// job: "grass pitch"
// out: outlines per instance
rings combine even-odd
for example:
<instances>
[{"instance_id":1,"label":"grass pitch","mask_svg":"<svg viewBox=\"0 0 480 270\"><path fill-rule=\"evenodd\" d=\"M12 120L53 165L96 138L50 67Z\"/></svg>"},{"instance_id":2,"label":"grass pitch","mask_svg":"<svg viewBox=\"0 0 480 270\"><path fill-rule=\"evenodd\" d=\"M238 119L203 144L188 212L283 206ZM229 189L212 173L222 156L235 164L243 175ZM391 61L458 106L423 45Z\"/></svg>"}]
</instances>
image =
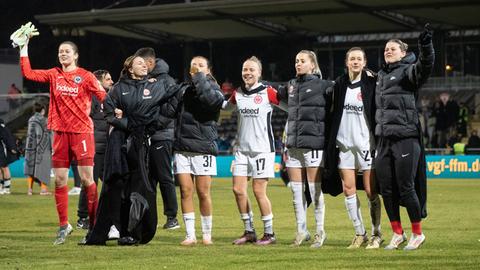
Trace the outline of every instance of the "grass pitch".
<instances>
[{"instance_id":1,"label":"grass pitch","mask_svg":"<svg viewBox=\"0 0 480 270\"><path fill-rule=\"evenodd\" d=\"M52 246L57 228L57 218L53 196L26 196L26 179L14 179L11 195L0 196L0 269L243 269L440 269L480 269L480 210L478 196L480 189L480 180L429 180L428 206L429 216L422 224L427 238L425 244L418 251L353 250L346 249L354 235L353 228L345 210L343 196L334 197L326 196L326 224L327 240L321 249L312 249L306 244L298 248L290 247L295 231L295 223L290 191L279 179L271 180L268 191L273 206L274 228L278 241L276 245L265 247L247 246L233 246L230 242L242 233L243 227L239 217L229 179L215 179L212 187L213 205L213 235L214 245L207 247L200 244L194 247L183 247L179 245L184 236L184 223L181 229L173 231L158 230L154 239L148 245L132 247L120 247L114 242L104 246L77 246L77 242L84 236L85 231L75 230L63 246ZM75 225L78 196L70 196L69 209L70 224ZM371 227L365 194L360 193L363 216L369 232ZM386 214L384 210L381 214L385 241L390 241L391 233ZM260 235L263 227L255 200L250 191L255 213L255 225ZM310 232L314 232L313 210L309 209L308 225ZM409 224L405 209L402 209L402 218L405 229L410 234ZM202 238L197 210L197 238ZM163 225L165 219L160 211L158 224ZM159 210L163 210L160 196L158 202Z\"/></svg>"}]
</instances>

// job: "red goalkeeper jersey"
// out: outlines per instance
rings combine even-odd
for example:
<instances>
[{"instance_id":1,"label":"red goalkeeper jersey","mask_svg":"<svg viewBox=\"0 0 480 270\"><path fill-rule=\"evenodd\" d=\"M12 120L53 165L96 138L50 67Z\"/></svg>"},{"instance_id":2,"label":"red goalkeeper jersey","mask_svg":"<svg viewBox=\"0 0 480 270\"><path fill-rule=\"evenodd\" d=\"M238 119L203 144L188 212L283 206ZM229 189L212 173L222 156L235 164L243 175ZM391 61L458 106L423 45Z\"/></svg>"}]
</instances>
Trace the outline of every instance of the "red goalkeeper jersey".
<instances>
[{"instance_id":1,"label":"red goalkeeper jersey","mask_svg":"<svg viewBox=\"0 0 480 270\"><path fill-rule=\"evenodd\" d=\"M65 72L59 67L46 70L32 70L28 57L21 57L21 70L25 78L35 81L40 82L50 83L50 98L48 120L48 129L56 131L79 133L93 133L93 124L92 120L89 116L91 108L91 104L92 94L96 96L98 100L103 101L106 95L105 91L92 73L82 68L78 68L70 72Z\"/></svg>"}]
</instances>

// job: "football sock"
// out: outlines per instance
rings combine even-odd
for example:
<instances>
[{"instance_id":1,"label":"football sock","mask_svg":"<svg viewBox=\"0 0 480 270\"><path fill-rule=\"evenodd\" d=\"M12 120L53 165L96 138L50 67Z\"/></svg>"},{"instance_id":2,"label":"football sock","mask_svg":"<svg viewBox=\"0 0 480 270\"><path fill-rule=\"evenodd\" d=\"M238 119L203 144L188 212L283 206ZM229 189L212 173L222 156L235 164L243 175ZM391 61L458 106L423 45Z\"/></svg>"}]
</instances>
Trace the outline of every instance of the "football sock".
<instances>
[{"instance_id":1,"label":"football sock","mask_svg":"<svg viewBox=\"0 0 480 270\"><path fill-rule=\"evenodd\" d=\"M273 214L270 214L266 216L262 216L261 218L264 224L264 233L269 234L273 234Z\"/></svg>"},{"instance_id":2,"label":"football sock","mask_svg":"<svg viewBox=\"0 0 480 270\"><path fill-rule=\"evenodd\" d=\"M40 186L41 184L41 191L43 191L47 192L48 190L48 186L42 182L41 182Z\"/></svg>"},{"instance_id":3,"label":"football sock","mask_svg":"<svg viewBox=\"0 0 480 270\"><path fill-rule=\"evenodd\" d=\"M316 230L317 234L319 234L324 231L325 208L324 196L322 191L321 188L321 182L316 182L312 183L308 182L309 189L314 205L314 212L316 224Z\"/></svg>"},{"instance_id":4,"label":"football sock","mask_svg":"<svg viewBox=\"0 0 480 270\"><path fill-rule=\"evenodd\" d=\"M245 229L245 231L253 232L254 231L253 220L253 216L252 216L248 213L241 213L240 216L242 221L243 221Z\"/></svg>"},{"instance_id":5,"label":"football sock","mask_svg":"<svg viewBox=\"0 0 480 270\"><path fill-rule=\"evenodd\" d=\"M68 186L66 185L62 187L56 187L55 190L55 198L57 211L59 219L59 226L64 226L68 224Z\"/></svg>"},{"instance_id":6,"label":"football sock","mask_svg":"<svg viewBox=\"0 0 480 270\"><path fill-rule=\"evenodd\" d=\"M348 215L352 222L355 230L356 235L365 235L366 231L364 226L362 217L360 209L360 203L356 194L352 194L354 195L346 196L345 199L345 204L347 211Z\"/></svg>"},{"instance_id":7,"label":"football sock","mask_svg":"<svg viewBox=\"0 0 480 270\"><path fill-rule=\"evenodd\" d=\"M377 235L377 236L381 235L381 203L380 198L377 194L374 199L368 201L372 225L372 235Z\"/></svg>"},{"instance_id":8,"label":"football sock","mask_svg":"<svg viewBox=\"0 0 480 270\"><path fill-rule=\"evenodd\" d=\"M417 235L421 235L422 233L421 222L419 221L417 222L412 222L412 232Z\"/></svg>"},{"instance_id":9,"label":"football sock","mask_svg":"<svg viewBox=\"0 0 480 270\"><path fill-rule=\"evenodd\" d=\"M393 232L397 234L403 234L403 230L400 219L399 221L392 221L390 222Z\"/></svg>"},{"instance_id":10,"label":"football sock","mask_svg":"<svg viewBox=\"0 0 480 270\"><path fill-rule=\"evenodd\" d=\"M293 196L293 204L296 218L297 226L297 232L302 233L306 232L306 201L304 196L303 187L303 182L293 182L293 181L289 183L291 183L291 187Z\"/></svg>"},{"instance_id":11,"label":"football sock","mask_svg":"<svg viewBox=\"0 0 480 270\"><path fill-rule=\"evenodd\" d=\"M11 182L11 178L6 178L8 179L4 179L4 183L3 185L5 189L10 189Z\"/></svg>"},{"instance_id":12,"label":"football sock","mask_svg":"<svg viewBox=\"0 0 480 270\"><path fill-rule=\"evenodd\" d=\"M192 239L196 239L195 230L195 213L193 212L189 213L184 213L183 216L184 221L185 225L187 238Z\"/></svg>"},{"instance_id":13,"label":"football sock","mask_svg":"<svg viewBox=\"0 0 480 270\"><path fill-rule=\"evenodd\" d=\"M29 189L33 189L33 183L34 181L32 176L29 176L27 179L28 187Z\"/></svg>"},{"instance_id":14,"label":"football sock","mask_svg":"<svg viewBox=\"0 0 480 270\"><path fill-rule=\"evenodd\" d=\"M202 231L203 235L211 235L212 229L212 216L202 216L201 214L201 221Z\"/></svg>"},{"instance_id":15,"label":"football sock","mask_svg":"<svg viewBox=\"0 0 480 270\"><path fill-rule=\"evenodd\" d=\"M93 227L95 223L97 207L98 207L98 196L97 187L95 182L92 182L89 186L84 188L85 192L86 192L89 221L90 228L94 228Z\"/></svg>"}]
</instances>

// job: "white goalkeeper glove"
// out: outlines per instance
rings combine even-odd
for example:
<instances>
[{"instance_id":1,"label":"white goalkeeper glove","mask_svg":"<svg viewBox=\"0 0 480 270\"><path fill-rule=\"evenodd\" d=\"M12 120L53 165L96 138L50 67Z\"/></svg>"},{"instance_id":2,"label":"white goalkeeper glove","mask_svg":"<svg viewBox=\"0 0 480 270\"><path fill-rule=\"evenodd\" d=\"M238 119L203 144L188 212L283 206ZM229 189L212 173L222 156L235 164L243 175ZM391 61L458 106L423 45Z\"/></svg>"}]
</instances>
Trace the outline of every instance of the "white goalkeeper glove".
<instances>
[{"instance_id":1,"label":"white goalkeeper glove","mask_svg":"<svg viewBox=\"0 0 480 270\"><path fill-rule=\"evenodd\" d=\"M14 48L17 47L26 47L24 46L28 44L28 41L31 37L39 35L39 32L31 22L29 22L24 25L23 25L10 36L10 38L12 41L12 45Z\"/></svg>"}]
</instances>

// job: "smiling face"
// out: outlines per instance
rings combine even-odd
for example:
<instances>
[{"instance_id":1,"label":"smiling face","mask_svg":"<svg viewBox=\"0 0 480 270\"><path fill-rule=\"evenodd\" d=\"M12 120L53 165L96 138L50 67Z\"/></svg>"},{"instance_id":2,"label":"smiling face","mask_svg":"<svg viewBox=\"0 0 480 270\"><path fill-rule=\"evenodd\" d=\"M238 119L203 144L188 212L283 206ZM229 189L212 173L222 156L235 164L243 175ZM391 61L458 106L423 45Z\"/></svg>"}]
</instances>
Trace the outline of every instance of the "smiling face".
<instances>
[{"instance_id":1,"label":"smiling face","mask_svg":"<svg viewBox=\"0 0 480 270\"><path fill-rule=\"evenodd\" d=\"M346 61L346 65L348 70L350 74L357 74L361 72L366 65L366 60L362 51L358 50L353 50L348 53Z\"/></svg>"},{"instance_id":2,"label":"smiling face","mask_svg":"<svg viewBox=\"0 0 480 270\"><path fill-rule=\"evenodd\" d=\"M210 67L209 69L208 63L206 59L202 57L194 57L191 61L191 68L194 67L198 69L198 72L202 72L206 75L210 74L211 72Z\"/></svg>"},{"instance_id":3,"label":"smiling face","mask_svg":"<svg viewBox=\"0 0 480 270\"><path fill-rule=\"evenodd\" d=\"M128 70L131 75L133 79L138 79L143 77L147 75L148 73L148 69L144 59L140 57L135 57L132 62L132 64L130 68Z\"/></svg>"},{"instance_id":4,"label":"smiling face","mask_svg":"<svg viewBox=\"0 0 480 270\"><path fill-rule=\"evenodd\" d=\"M261 71L259 66L256 62L249 60L248 60L244 62L242 69L242 78L244 82L247 89L251 88L254 85L258 82L261 76Z\"/></svg>"},{"instance_id":5,"label":"smiling face","mask_svg":"<svg viewBox=\"0 0 480 270\"><path fill-rule=\"evenodd\" d=\"M58 53L58 59L60 63L63 67L76 67L77 65L76 63L78 59L78 52L74 49L72 45L65 43L64 43L59 46Z\"/></svg>"},{"instance_id":6,"label":"smiling face","mask_svg":"<svg viewBox=\"0 0 480 270\"><path fill-rule=\"evenodd\" d=\"M406 55L406 51L402 51L399 43L395 42L388 42L385 47L384 54L384 58L386 63L389 64L394 63L399 61Z\"/></svg>"},{"instance_id":7,"label":"smiling face","mask_svg":"<svg viewBox=\"0 0 480 270\"><path fill-rule=\"evenodd\" d=\"M315 68L315 66L311 59L309 55L305 53L298 53L296 56L295 63L295 67L297 76L302 75L308 74L312 74Z\"/></svg>"}]
</instances>

